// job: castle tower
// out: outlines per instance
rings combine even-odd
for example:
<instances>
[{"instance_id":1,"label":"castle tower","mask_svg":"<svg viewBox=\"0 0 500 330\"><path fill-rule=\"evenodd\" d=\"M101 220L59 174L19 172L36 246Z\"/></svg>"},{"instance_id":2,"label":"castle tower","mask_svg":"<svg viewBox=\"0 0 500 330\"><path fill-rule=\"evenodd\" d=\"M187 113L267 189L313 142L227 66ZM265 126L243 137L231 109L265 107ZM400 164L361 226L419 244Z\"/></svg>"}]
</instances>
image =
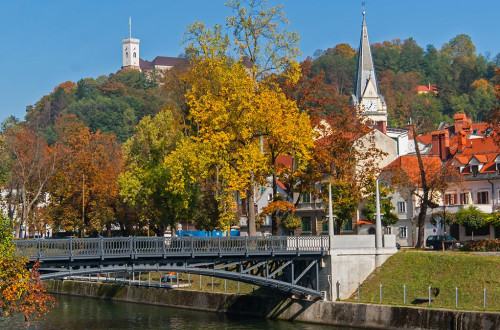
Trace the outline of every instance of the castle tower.
<instances>
[{"instance_id":1,"label":"castle tower","mask_svg":"<svg viewBox=\"0 0 500 330\"><path fill-rule=\"evenodd\" d=\"M129 39L122 39L122 56L123 62L122 69L130 67L132 68L139 69L139 45L140 41L139 39L135 39L131 37L131 17L129 20Z\"/></svg>"},{"instance_id":2,"label":"castle tower","mask_svg":"<svg viewBox=\"0 0 500 330\"><path fill-rule=\"evenodd\" d=\"M372 123L381 129L385 134L385 130L387 123L387 106L383 97L379 92L373 60L370 47L365 16L365 11L363 7L363 16L361 37L359 50L357 71L354 89L354 93L351 97L351 104L359 108L362 116L366 118L368 123Z\"/></svg>"}]
</instances>

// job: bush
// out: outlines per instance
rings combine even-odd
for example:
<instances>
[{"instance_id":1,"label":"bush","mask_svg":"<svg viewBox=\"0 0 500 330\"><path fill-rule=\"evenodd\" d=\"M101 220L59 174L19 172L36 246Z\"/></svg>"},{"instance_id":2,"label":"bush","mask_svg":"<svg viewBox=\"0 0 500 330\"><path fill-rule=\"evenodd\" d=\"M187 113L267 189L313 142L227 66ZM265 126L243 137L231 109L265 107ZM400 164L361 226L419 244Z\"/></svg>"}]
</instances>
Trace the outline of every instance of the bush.
<instances>
[{"instance_id":1,"label":"bush","mask_svg":"<svg viewBox=\"0 0 500 330\"><path fill-rule=\"evenodd\" d=\"M461 249L463 251L486 251L493 252L500 251L500 239L486 239L482 240L474 241L469 241L465 242Z\"/></svg>"}]
</instances>

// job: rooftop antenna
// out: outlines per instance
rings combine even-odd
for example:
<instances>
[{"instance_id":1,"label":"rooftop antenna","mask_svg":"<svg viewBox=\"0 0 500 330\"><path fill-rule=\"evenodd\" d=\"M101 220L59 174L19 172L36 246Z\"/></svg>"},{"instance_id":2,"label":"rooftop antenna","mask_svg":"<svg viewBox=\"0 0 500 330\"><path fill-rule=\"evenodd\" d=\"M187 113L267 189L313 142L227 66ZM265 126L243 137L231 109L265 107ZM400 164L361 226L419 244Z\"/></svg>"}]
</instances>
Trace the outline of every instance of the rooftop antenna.
<instances>
[{"instance_id":1,"label":"rooftop antenna","mask_svg":"<svg viewBox=\"0 0 500 330\"><path fill-rule=\"evenodd\" d=\"M131 39L131 15L129 18L129 39Z\"/></svg>"},{"instance_id":2,"label":"rooftop antenna","mask_svg":"<svg viewBox=\"0 0 500 330\"><path fill-rule=\"evenodd\" d=\"M363 12L362 10L363 18L364 20L365 18L365 13L366 15L365 9L366 1L364 0L362 2Z\"/></svg>"}]
</instances>

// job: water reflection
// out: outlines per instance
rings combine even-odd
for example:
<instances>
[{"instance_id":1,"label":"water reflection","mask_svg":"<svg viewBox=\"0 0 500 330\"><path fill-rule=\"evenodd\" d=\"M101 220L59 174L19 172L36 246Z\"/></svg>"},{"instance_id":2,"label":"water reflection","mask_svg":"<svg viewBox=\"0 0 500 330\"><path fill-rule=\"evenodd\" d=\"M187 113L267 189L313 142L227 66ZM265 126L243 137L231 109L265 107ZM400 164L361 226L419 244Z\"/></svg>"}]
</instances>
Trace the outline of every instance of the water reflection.
<instances>
[{"instance_id":1,"label":"water reflection","mask_svg":"<svg viewBox=\"0 0 500 330\"><path fill-rule=\"evenodd\" d=\"M263 320L249 317L231 316L220 313L214 313L140 304L62 295L56 295L58 304L49 314L45 320L32 323L30 329L188 329L192 330L199 329L260 329L313 330L330 329L345 330L354 328L340 328L324 325L319 325L291 322ZM0 329L16 329L27 328L21 317L0 320Z\"/></svg>"}]
</instances>

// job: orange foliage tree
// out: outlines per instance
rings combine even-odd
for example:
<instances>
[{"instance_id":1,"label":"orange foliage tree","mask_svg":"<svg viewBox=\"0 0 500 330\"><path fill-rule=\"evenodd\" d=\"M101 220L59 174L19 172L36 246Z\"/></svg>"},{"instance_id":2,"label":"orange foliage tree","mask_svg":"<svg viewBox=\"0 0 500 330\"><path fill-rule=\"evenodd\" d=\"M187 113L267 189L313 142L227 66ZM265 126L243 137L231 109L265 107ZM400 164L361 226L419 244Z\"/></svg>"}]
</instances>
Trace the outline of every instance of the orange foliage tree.
<instances>
[{"instance_id":1,"label":"orange foliage tree","mask_svg":"<svg viewBox=\"0 0 500 330\"><path fill-rule=\"evenodd\" d=\"M61 140L61 147L67 155L65 159L60 159L61 163L57 164L57 170L50 182L49 189L51 201L48 206L49 212L57 228L79 232L83 230L102 232L105 228L110 236L111 224L117 221L117 213L120 206L118 180L118 176L123 170L122 152L119 144L113 135L102 134L98 131L94 133L72 115L62 117L56 125L56 129Z\"/></svg>"},{"instance_id":2,"label":"orange foliage tree","mask_svg":"<svg viewBox=\"0 0 500 330\"><path fill-rule=\"evenodd\" d=\"M19 233L20 226L28 224L33 210L38 203L43 201L45 194L47 184L54 173L56 169L56 159L61 156L59 145L56 144L49 146L46 141L37 130L31 128L25 123L19 123L7 127L3 133L3 139L4 145L11 155L13 162L11 169L11 178L12 182L17 188L17 194L21 204L21 221L16 229Z\"/></svg>"},{"instance_id":3,"label":"orange foliage tree","mask_svg":"<svg viewBox=\"0 0 500 330\"><path fill-rule=\"evenodd\" d=\"M311 64L306 60L301 66L304 74L296 84L286 83L283 88L287 96L297 101L300 110L310 114L312 127L316 133L311 159L304 169L284 169L281 180L286 182L291 196L295 193L301 194L310 193L322 197L326 202L328 193L321 183L327 181L332 183L332 205L333 211L336 216L336 230L339 231L353 216L362 197L362 193L365 183L378 172L377 160L385 154L375 146L373 138L370 134L372 130L364 124L356 109L345 104L335 96L335 90L330 86L324 83L320 75L310 78ZM295 202L300 202L300 196Z\"/></svg>"},{"instance_id":4,"label":"orange foliage tree","mask_svg":"<svg viewBox=\"0 0 500 330\"><path fill-rule=\"evenodd\" d=\"M22 313L26 321L43 317L55 303L55 299L49 295L40 279L38 271L39 263L37 262L30 271L26 267L27 259L14 255L14 249L12 243L12 230L7 219L0 212L0 311L6 316L16 313Z\"/></svg>"}]
</instances>

